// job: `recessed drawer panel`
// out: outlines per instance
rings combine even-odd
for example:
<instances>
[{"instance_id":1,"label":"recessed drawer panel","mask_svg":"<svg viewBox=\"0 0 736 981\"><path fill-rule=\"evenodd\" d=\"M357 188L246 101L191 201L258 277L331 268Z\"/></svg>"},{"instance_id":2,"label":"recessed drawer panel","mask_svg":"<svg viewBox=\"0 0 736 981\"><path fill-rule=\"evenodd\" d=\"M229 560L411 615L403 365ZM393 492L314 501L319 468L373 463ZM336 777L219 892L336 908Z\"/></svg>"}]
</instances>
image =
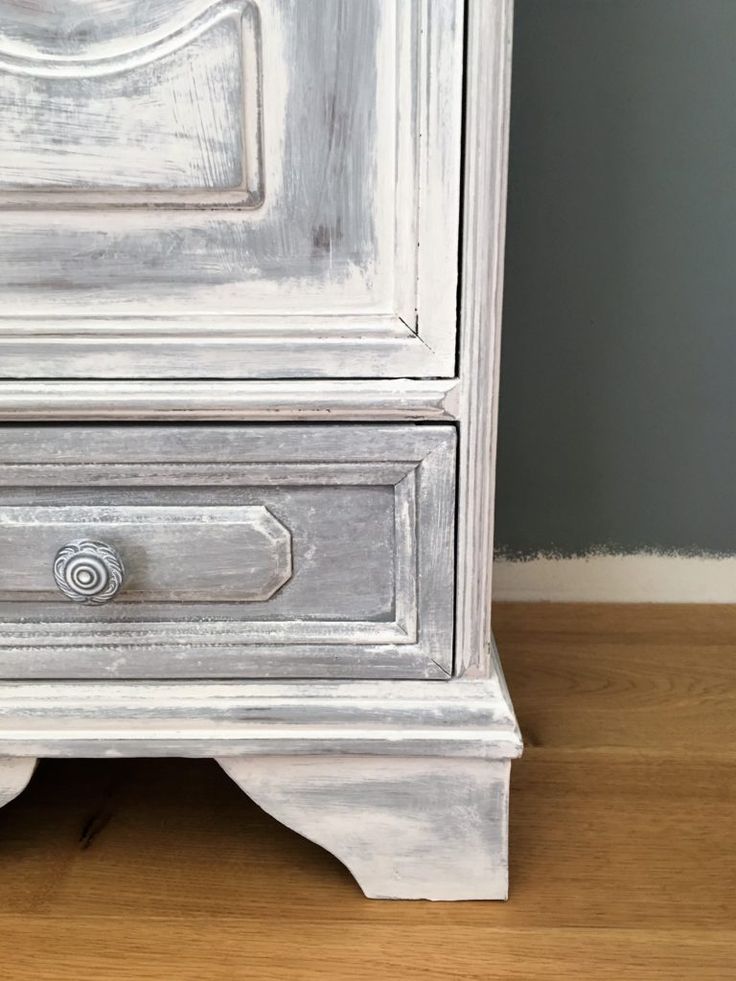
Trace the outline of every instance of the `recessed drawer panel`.
<instances>
[{"instance_id":1,"label":"recessed drawer panel","mask_svg":"<svg viewBox=\"0 0 736 981\"><path fill-rule=\"evenodd\" d=\"M365 426L119 427L5 427L0 434L0 676L20 678L269 677L445 677L452 667L455 431L451 426Z\"/></svg>"}]
</instances>

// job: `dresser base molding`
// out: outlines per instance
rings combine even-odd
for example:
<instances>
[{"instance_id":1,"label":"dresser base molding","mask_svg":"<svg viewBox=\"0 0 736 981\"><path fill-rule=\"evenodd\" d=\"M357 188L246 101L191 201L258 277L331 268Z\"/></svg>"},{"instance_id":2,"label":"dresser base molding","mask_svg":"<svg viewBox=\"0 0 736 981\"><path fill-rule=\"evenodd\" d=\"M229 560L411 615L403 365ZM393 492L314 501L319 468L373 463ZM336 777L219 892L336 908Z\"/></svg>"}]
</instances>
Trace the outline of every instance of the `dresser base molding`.
<instances>
[{"instance_id":1,"label":"dresser base molding","mask_svg":"<svg viewBox=\"0 0 736 981\"><path fill-rule=\"evenodd\" d=\"M507 888L508 789L511 759L521 755L521 739L501 675L488 680L437 682L350 682L150 683L7 683L0 685L0 802L5 803L21 792L31 776L36 757L135 757L168 756L215 758L242 789L267 812L336 855L349 868L368 897L445 900L506 898Z\"/></svg>"},{"instance_id":2,"label":"dresser base molding","mask_svg":"<svg viewBox=\"0 0 736 981\"><path fill-rule=\"evenodd\" d=\"M346 864L368 897L445 900L506 898L507 885L508 790L511 759L521 754L521 739L501 675L488 680L356 682L139 683L5 683L0 685L0 804L19 794L30 778L36 757L210 757L216 759L247 795L284 824L326 848Z\"/></svg>"},{"instance_id":3,"label":"dresser base molding","mask_svg":"<svg viewBox=\"0 0 736 981\"><path fill-rule=\"evenodd\" d=\"M373 681L131 682L8 682L0 684L0 757L206 757L350 755L355 756L426 756L485 759L510 759L521 755L521 738L501 675L486 680L420 681Z\"/></svg>"}]
</instances>

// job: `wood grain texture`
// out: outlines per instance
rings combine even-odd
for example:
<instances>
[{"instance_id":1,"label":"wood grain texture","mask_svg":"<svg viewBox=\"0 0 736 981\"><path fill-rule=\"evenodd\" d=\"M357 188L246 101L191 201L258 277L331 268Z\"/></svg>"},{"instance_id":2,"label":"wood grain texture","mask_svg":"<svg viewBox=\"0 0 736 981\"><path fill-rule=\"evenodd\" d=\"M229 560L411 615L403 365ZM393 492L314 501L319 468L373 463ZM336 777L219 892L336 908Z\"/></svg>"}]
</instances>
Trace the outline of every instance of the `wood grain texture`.
<instances>
[{"instance_id":1,"label":"wood grain texture","mask_svg":"<svg viewBox=\"0 0 736 981\"><path fill-rule=\"evenodd\" d=\"M511 687L527 732L538 740L513 768L511 806L511 897L508 904L370 903L337 860L264 815L213 763L202 761L44 761L25 793L0 812L0 933L4 975L13 981L76 981L86 977L117 981L246 981L321 981L329 979L428 981L730 981L736 959L736 855L734 718L736 613L733 608L557 607L525 605L495 609L495 624Z\"/></svg>"},{"instance_id":2,"label":"wood grain texture","mask_svg":"<svg viewBox=\"0 0 736 981\"><path fill-rule=\"evenodd\" d=\"M525 739L531 751L544 746L546 755L605 751L625 758L633 752L643 758L689 759L696 768L699 755L731 761L736 745L736 687L734 677L736 638L736 607L728 605L699 605L535 604L496 604L494 624Z\"/></svg>"}]
</instances>

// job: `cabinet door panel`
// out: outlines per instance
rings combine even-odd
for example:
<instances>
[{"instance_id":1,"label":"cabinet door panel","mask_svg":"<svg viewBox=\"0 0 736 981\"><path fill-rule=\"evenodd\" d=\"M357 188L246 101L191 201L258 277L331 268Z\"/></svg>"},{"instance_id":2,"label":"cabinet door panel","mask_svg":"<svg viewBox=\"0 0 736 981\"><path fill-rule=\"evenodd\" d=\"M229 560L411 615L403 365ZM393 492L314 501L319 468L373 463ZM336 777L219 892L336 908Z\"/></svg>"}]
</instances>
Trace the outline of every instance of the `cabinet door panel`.
<instances>
[{"instance_id":1,"label":"cabinet door panel","mask_svg":"<svg viewBox=\"0 0 736 981\"><path fill-rule=\"evenodd\" d=\"M158 38L106 55L80 60L58 57L43 61L0 54L3 99L0 105L0 199L5 206L34 204L40 209L53 203L76 207L128 205L133 191L145 191L138 204L180 204L186 201L173 192L198 191L197 200L208 200L204 192L215 191L214 204L229 190L228 200L250 208L262 203L260 119L257 103L260 85L259 26L254 5L245 3L239 17L204 14L171 37Z\"/></svg>"},{"instance_id":2,"label":"cabinet door panel","mask_svg":"<svg viewBox=\"0 0 736 981\"><path fill-rule=\"evenodd\" d=\"M438 376L454 374L462 48L462 0L167 0L144 4L124 0L43 0L31 14L25 1L0 0L0 374L6 377L183 377Z\"/></svg>"}]
</instances>

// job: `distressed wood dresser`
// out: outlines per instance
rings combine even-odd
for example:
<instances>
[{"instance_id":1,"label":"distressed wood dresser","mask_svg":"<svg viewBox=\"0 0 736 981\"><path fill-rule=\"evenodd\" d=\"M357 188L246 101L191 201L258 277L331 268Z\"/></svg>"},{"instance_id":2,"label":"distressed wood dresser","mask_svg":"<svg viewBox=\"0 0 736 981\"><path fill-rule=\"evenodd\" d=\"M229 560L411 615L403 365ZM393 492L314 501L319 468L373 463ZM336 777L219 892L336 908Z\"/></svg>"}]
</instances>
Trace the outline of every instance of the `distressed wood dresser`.
<instances>
[{"instance_id":1,"label":"distressed wood dresser","mask_svg":"<svg viewBox=\"0 0 736 981\"><path fill-rule=\"evenodd\" d=\"M502 278L511 16L509 0L0 0L0 804L22 791L39 756L212 756L262 808L344 860L368 896L443 899L506 897L509 773L522 744L491 639L490 590L498 329Z\"/></svg>"}]
</instances>

